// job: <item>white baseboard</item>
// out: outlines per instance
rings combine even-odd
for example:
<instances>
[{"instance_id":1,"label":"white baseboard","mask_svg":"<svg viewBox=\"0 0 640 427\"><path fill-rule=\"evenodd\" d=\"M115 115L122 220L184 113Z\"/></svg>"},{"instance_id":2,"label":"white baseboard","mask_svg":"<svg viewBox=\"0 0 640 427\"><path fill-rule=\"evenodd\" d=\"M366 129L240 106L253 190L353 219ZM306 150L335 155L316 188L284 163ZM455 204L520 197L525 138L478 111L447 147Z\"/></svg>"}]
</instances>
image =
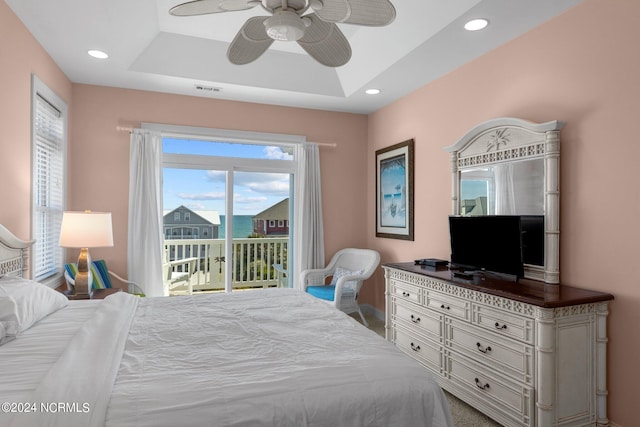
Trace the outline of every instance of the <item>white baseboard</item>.
<instances>
[{"instance_id":1,"label":"white baseboard","mask_svg":"<svg viewBox=\"0 0 640 427\"><path fill-rule=\"evenodd\" d=\"M375 318L384 322L385 320L385 312L382 310L380 310L369 304L360 304L361 309L364 314L373 315Z\"/></svg>"}]
</instances>

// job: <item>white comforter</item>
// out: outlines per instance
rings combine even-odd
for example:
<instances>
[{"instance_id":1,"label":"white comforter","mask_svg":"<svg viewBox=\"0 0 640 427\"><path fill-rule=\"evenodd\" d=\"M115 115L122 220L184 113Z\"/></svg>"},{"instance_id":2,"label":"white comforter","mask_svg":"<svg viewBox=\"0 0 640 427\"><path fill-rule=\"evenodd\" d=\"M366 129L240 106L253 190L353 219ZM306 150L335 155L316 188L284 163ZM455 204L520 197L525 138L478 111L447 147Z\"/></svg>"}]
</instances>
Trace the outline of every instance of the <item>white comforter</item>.
<instances>
[{"instance_id":1,"label":"white comforter","mask_svg":"<svg viewBox=\"0 0 640 427\"><path fill-rule=\"evenodd\" d=\"M55 413L16 414L12 422L17 426L208 426L322 426L333 427L352 426L407 427L452 425L446 401L440 388L425 370L390 344L349 317L306 294L294 290L273 290L172 298L138 298L122 293L108 297L94 315L73 338L66 350L29 398L28 402L64 402L72 404Z\"/></svg>"}]
</instances>

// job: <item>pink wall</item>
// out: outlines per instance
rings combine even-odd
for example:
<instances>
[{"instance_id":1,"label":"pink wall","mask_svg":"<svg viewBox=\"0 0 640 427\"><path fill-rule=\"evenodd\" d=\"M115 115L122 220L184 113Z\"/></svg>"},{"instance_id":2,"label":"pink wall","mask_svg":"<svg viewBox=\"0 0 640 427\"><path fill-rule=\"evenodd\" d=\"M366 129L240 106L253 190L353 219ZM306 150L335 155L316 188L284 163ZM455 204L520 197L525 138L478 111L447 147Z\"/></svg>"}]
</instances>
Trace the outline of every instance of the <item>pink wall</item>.
<instances>
[{"instance_id":1,"label":"pink wall","mask_svg":"<svg viewBox=\"0 0 640 427\"><path fill-rule=\"evenodd\" d=\"M366 242L365 224L360 207L366 204L366 164L363 158L367 142L367 117L363 115L328 112L253 104L75 84L73 88L74 124L72 128L69 172L71 201L69 209L107 210L113 212L114 248L92 249L93 259L104 258L115 271L126 275L129 133L115 130L117 126L138 127L142 121L182 125L304 135L311 142L336 142L337 148L320 147L326 237L325 246L327 258L344 246L364 246Z\"/></svg>"},{"instance_id":2,"label":"pink wall","mask_svg":"<svg viewBox=\"0 0 640 427\"><path fill-rule=\"evenodd\" d=\"M2 98L0 105L0 126L2 133L0 140L0 222L20 237L27 240L31 237L30 222L31 164L31 73L35 74L71 107L71 83L14 14L3 0L0 5L0 80L0 91Z\"/></svg>"},{"instance_id":3,"label":"pink wall","mask_svg":"<svg viewBox=\"0 0 640 427\"><path fill-rule=\"evenodd\" d=\"M376 238L374 211L368 213L368 246L380 250L383 262L409 261L416 258L449 256L446 218L451 208L449 155L442 148L453 143L474 125L495 117L510 116L541 122L557 119L567 121L561 135L561 279L564 284L609 292L615 295L609 318L609 418L621 426L637 425L637 386L640 376L636 358L640 351L640 286L635 273L640 237L640 192L637 187L640 182L638 127L640 92L640 57L637 46L640 35L636 21L640 14L640 2L625 0L588 0L561 16L426 86L369 117L368 184L368 207L375 204L374 150L411 138L416 142L415 242ZM381 271L365 288L363 298L382 310L384 306L384 281Z\"/></svg>"},{"instance_id":4,"label":"pink wall","mask_svg":"<svg viewBox=\"0 0 640 427\"><path fill-rule=\"evenodd\" d=\"M482 121L501 116L513 116L540 122L559 118L567 123L562 135L561 273L565 284L612 292L616 298L611 307L609 330L609 418L626 427L636 424L635 385L640 380L634 357L639 354L640 292L633 268L639 239L640 193L635 186L640 180L637 164L640 149L635 132L640 94L640 56L634 43L640 36L634 18L640 15L640 3L630 0L588 0L546 24L369 116L296 109L82 85L72 85L5 4L0 1L0 29L11 37L0 37L0 87L4 101L0 106L3 136L0 140L0 222L25 238L30 235L30 75L32 71L70 104L69 208L113 211L115 247L95 251L94 255L106 258L117 273L126 273L128 134L116 131L116 126L138 126L141 121L307 135L311 141L338 143L338 148L321 148L327 256L344 246L368 246L380 250L383 262L405 261L420 257L449 257L446 217L450 212L449 156L441 149L454 142L470 128ZM374 207L374 150L414 137L416 142L416 218L414 242L375 238L375 212L362 206ZM381 271L363 289L362 302L384 309L384 285ZM360 221L365 209L368 221Z\"/></svg>"}]
</instances>

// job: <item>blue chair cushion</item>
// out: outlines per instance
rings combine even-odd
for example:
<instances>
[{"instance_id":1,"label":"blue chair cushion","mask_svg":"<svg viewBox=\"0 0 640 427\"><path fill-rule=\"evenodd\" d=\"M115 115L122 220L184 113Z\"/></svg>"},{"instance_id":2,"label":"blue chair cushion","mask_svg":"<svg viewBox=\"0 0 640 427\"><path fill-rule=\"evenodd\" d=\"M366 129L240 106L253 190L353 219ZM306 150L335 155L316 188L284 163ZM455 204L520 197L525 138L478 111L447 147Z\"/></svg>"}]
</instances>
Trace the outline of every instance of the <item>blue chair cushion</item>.
<instances>
[{"instance_id":1,"label":"blue chair cushion","mask_svg":"<svg viewBox=\"0 0 640 427\"><path fill-rule=\"evenodd\" d=\"M335 287L334 285L321 285L319 286L309 286L305 289L308 293L318 298L329 301L334 301Z\"/></svg>"}]
</instances>

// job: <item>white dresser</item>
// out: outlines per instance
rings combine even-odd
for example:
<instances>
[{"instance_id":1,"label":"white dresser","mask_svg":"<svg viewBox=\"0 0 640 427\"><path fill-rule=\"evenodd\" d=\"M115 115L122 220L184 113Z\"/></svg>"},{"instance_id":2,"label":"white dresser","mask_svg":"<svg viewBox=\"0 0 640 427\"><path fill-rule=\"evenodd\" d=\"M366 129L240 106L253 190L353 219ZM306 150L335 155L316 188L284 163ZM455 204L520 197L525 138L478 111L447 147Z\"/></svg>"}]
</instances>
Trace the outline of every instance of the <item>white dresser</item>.
<instances>
[{"instance_id":1,"label":"white dresser","mask_svg":"<svg viewBox=\"0 0 640 427\"><path fill-rule=\"evenodd\" d=\"M608 426L606 407L606 323L609 302L613 295L559 285L544 288L544 283L527 280L516 283L503 282L477 277L473 280L453 280L449 269L431 270L410 263L384 264L386 283L386 338L432 372L443 388L505 426Z\"/></svg>"}]
</instances>

